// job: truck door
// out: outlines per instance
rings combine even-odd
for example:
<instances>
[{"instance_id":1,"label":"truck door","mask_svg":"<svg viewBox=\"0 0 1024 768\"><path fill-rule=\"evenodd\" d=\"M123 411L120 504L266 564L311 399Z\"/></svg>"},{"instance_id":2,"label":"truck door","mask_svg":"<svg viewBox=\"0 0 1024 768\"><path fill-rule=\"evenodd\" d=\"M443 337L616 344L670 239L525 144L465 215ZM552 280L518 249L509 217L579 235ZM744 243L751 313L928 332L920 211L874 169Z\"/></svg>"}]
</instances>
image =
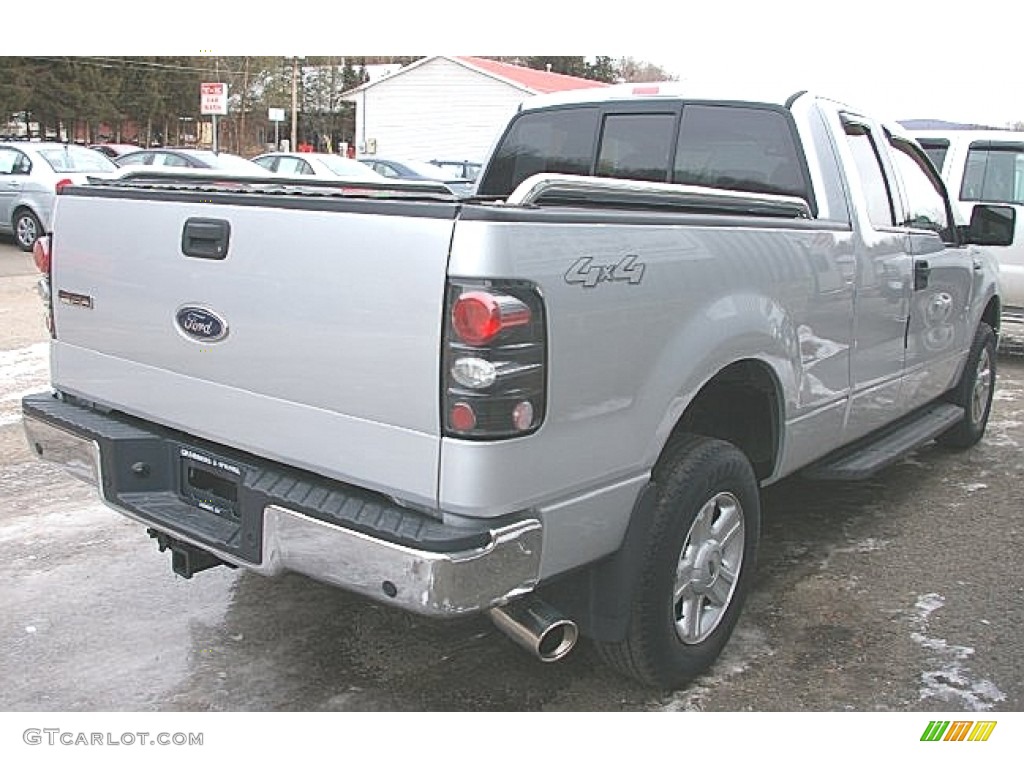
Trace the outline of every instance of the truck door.
<instances>
[{"instance_id":1,"label":"truck door","mask_svg":"<svg viewBox=\"0 0 1024 768\"><path fill-rule=\"evenodd\" d=\"M845 141L840 150L850 183L851 204L855 215L858 246L855 303L854 344L851 359L851 397L844 438L850 441L892 421L901 411L900 391L905 361L905 333L911 295L912 268L907 231L897 224L895 194L886 157L882 131L869 120L845 113L841 117Z\"/></svg>"},{"instance_id":2,"label":"truck door","mask_svg":"<svg viewBox=\"0 0 1024 768\"><path fill-rule=\"evenodd\" d=\"M953 384L960 360L960 350L968 349L973 328L968 328L968 311L972 291L973 259L967 248L958 246L952 212L943 186L926 156L910 141L889 135L888 147L899 191L898 223L906 229L913 261L913 280L906 338L906 357L902 397L904 409L909 410L939 396Z\"/></svg>"}]
</instances>

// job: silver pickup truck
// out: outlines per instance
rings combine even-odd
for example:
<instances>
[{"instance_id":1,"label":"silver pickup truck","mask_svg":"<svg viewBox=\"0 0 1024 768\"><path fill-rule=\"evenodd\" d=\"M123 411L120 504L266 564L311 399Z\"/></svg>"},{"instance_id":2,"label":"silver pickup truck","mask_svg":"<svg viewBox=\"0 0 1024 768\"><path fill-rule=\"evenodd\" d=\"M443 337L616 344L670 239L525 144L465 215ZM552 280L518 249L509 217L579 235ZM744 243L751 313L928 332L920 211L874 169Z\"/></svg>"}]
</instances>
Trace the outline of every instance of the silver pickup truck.
<instances>
[{"instance_id":1,"label":"silver pickup truck","mask_svg":"<svg viewBox=\"0 0 1024 768\"><path fill-rule=\"evenodd\" d=\"M709 668L729 638L756 573L761 488L801 470L820 478L864 478L931 439L961 450L981 439L993 399L1000 311L996 264L977 243L999 245L1009 234L999 208L976 207L971 225L955 226L945 188L918 145L904 133L842 104L803 92L768 100L727 93L694 98L665 83L556 94L527 101L498 138L473 198L460 199L434 184L335 184L298 180L139 176L62 189L52 238L36 249L50 311L52 390L23 400L26 437L38 455L97 485L105 503L145 527L182 577L222 563L270 575L290 570L425 616L450 617L485 611L510 636L546 662L561 658L584 636L614 668L655 687L677 688Z\"/></svg>"}]
</instances>

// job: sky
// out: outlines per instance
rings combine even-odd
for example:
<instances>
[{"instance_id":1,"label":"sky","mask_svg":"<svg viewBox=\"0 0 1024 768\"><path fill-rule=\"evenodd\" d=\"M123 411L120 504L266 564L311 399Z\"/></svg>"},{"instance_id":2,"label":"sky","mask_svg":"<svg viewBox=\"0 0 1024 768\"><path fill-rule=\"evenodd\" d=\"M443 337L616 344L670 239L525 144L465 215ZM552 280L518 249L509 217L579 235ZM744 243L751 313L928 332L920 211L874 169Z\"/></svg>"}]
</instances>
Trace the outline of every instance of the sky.
<instances>
[{"instance_id":1,"label":"sky","mask_svg":"<svg viewBox=\"0 0 1024 768\"><path fill-rule=\"evenodd\" d=\"M361 3L314 0L295 6L248 4L189 5L189 13L160 12L160 36L113 34L103 15L70 0L51 0L46 34L5 41L6 54L207 55L593 55L626 56L656 64L687 83L766 86L783 94L810 89L882 119L929 118L1004 126L1024 119L1024 91L1019 80L1024 63L1024 3L1007 0L934 0L926 4L916 0L762 0L635 0L602 2L574 0L436 0L378 0Z\"/></svg>"}]
</instances>

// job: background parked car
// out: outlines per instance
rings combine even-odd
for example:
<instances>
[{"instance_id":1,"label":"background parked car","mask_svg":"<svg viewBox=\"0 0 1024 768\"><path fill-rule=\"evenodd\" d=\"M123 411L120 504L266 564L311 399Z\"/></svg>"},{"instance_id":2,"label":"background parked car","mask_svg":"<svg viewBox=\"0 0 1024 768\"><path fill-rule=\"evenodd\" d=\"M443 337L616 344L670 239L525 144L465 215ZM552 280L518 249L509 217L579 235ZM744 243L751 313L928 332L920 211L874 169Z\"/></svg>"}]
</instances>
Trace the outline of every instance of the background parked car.
<instances>
[{"instance_id":1,"label":"background parked car","mask_svg":"<svg viewBox=\"0 0 1024 768\"><path fill-rule=\"evenodd\" d=\"M179 171L184 170L209 170L231 175L248 176L262 176L269 175L268 171L250 160L230 153L190 148L159 148L157 149L145 149L119 156L115 161L119 168L133 170Z\"/></svg>"},{"instance_id":2,"label":"background parked car","mask_svg":"<svg viewBox=\"0 0 1024 768\"><path fill-rule=\"evenodd\" d=\"M90 145L90 148L100 152L113 159L131 152L137 151L143 149L140 146L128 143L99 143Z\"/></svg>"},{"instance_id":3,"label":"background parked car","mask_svg":"<svg viewBox=\"0 0 1024 768\"><path fill-rule=\"evenodd\" d=\"M83 146L52 142L2 142L0 146L0 232L12 232L19 248L24 251L31 251L36 240L42 235L51 231L54 205L58 188L66 185L87 183L89 177L101 178L115 176L118 170L112 161L100 152Z\"/></svg>"},{"instance_id":4,"label":"background parked car","mask_svg":"<svg viewBox=\"0 0 1024 768\"><path fill-rule=\"evenodd\" d=\"M475 181L479 175L482 169L482 163L465 160L439 160L435 159L430 161L431 164L435 165L444 170L451 171L464 178Z\"/></svg>"},{"instance_id":5,"label":"background parked car","mask_svg":"<svg viewBox=\"0 0 1024 768\"><path fill-rule=\"evenodd\" d=\"M429 162L372 156L365 156L358 159L379 174L389 178L415 180L426 180L441 181L455 194L461 197L465 197L471 195L475 189L475 182L439 167Z\"/></svg>"},{"instance_id":6,"label":"background parked car","mask_svg":"<svg viewBox=\"0 0 1024 768\"><path fill-rule=\"evenodd\" d=\"M383 177L366 165L356 160L329 153L302 153L270 152L254 157L252 161L268 170L279 174L291 176L313 176L321 178L336 179L340 178L356 180L383 181Z\"/></svg>"}]
</instances>

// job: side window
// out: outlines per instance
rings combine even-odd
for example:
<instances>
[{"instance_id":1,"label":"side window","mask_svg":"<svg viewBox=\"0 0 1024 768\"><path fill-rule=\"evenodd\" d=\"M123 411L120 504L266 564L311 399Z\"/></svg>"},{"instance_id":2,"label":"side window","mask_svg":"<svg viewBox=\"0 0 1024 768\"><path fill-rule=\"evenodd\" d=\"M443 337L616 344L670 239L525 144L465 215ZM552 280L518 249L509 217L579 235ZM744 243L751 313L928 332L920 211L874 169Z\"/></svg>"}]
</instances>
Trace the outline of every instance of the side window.
<instances>
[{"instance_id":1,"label":"side window","mask_svg":"<svg viewBox=\"0 0 1024 768\"><path fill-rule=\"evenodd\" d=\"M948 140L942 139L933 139L921 138L919 143L929 159L936 169L941 172L950 144Z\"/></svg>"},{"instance_id":2,"label":"side window","mask_svg":"<svg viewBox=\"0 0 1024 768\"><path fill-rule=\"evenodd\" d=\"M960 192L960 199L966 201L983 201L993 203L1024 204L1024 145L991 145L975 142L969 148L964 177Z\"/></svg>"},{"instance_id":3,"label":"side window","mask_svg":"<svg viewBox=\"0 0 1024 768\"><path fill-rule=\"evenodd\" d=\"M17 157L16 157L12 171L13 174L22 175L27 175L31 173L33 164L32 163L28 156L20 152L16 152Z\"/></svg>"},{"instance_id":4,"label":"side window","mask_svg":"<svg viewBox=\"0 0 1024 768\"><path fill-rule=\"evenodd\" d=\"M292 157L279 157L277 168L278 172L290 175L299 175L313 173L306 162L300 159Z\"/></svg>"},{"instance_id":5,"label":"side window","mask_svg":"<svg viewBox=\"0 0 1024 768\"><path fill-rule=\"evenodd\" d=\"M843 122L848 144L853 155L867 205L870 223L874 228L895 227L895 216L889 184L883 171L879 154L873 136L867 127L858 124Z\"/></svg>"},{"instance_id":6,"label":"side window","mask_svg":"<svg viewBox=\"0 0 1024 768\"><path fill-rule=\"evenodd\" d=\"M15 170L21 156L21 154L15 150L7 148L0 148L0 174L10 175L16 172Z\"/></svg>"},{"instance_id":7,"label":"side window","mask_svg":"<svg viewBox=\"0 0 1024 768\"><path fill-rule=\"evenodd\" d=\"M153 153L145 152L147 153L132 153L134 154L124 156L118 159L118 164L121 166L152 164Z\"/></svg>"},{"instance_id":8,"label":"side window","mask_svg":"<svg viewBox=\"0 0 1024 768\"><path fill-rule=\"evenodd\" d=\"M590 174L599 119L599 111L591 106L520 114L514 121L500 143L479 186L478 194L504 196L510 194L522 181L535 174L545 172L584 175Z\"/></svg>"},{"instance_id":9,"label":"side window","mask_svg":"<svg viewBox=\"0 0 1024 768\"><path fill-rule=\"evenodd\" d=\"M906 209L904 220L897 224L910 228L931 230L940 233L947 242L952 241L953 234L949 224L945 198L942 187L935 174L931 162L907 143L893 139L890 143L893 150L892 155L895 169L903 183L903 190L906 197Z\"/></svg>"},{"instance_id":10,"label":"side window","mask_svg":"<svg viewBox=\"0 0 1024 768\"><path fill-rule=\"evenodd\" d=\"M753 107L702 105L684 106L672 181L679 183L750 192L780 194L800 197L810 201L809 185L790 121L780 111Z\"/></svg>"},{"instance_id":11,"label":"side window","mask_svg":"<svg viewBox=\"0 0 1024 768\"><path fill-rule=\"evenodd\" d=\"M675 122L674 114L621 114L606 116L602 132L596 170L598 176L661 182L667 181Z\"/></svg>"},{"instance_id":12,"label":"side window","mask_svg":"<svg viewBox=\"0 0 1024 768\"><path fill-rule=\"evenodd\" d=\"M9 175L25 175L30 173L32 168L32 162L27 156L18 150L10 147L0 147L0 174Z\"/></svg>"},{"instance_id":13,"label":"side window","mask_svg":"<svg viewBox=\"0 0 1024 768\"><path fill-rule=\"evenodd\" d=\"M164 154L162 155L157 155L159 164L170 167L196 167L188 160L175 154Z\"/></svg>"},{"instance_id":14,"label":"side window","mask_svg":"<svg viewBox=\"0 0 1024 768\"><path fill-rule=\"evenodd\" d=\"M373 169L378 173L388 178L397 178L399 174L390 166L380 163L374 163Z\"/></svg>"}]
</instances>

